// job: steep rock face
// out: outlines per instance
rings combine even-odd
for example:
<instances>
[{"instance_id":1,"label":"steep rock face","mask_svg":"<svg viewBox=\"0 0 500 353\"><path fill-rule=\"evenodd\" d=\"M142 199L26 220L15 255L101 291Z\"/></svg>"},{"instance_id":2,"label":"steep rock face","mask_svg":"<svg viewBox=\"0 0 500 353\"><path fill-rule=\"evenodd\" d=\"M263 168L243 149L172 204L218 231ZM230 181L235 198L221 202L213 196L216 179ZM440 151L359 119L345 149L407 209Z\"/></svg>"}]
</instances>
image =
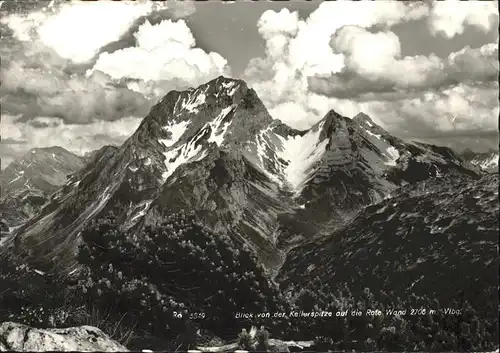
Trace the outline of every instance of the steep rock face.
<instances>
[{"instance_id":1,"label":"steep rock face","mask_svg":"<svg viewBox=\"0 0 500 353\"><path fill-rule=\"evenodd\" d=\"M54 196L43 212L19 229L13 246L24 254L29 248L32 256L42 263L55 261L70 269L79 243L79 233L88 221L111 209L117 212L116 216L133 231L140 230L144 223L143 218L148 215L148 219L158 219L177 208L195 209L201 218L216 228L235 227L241 231L237 235L244 242L254 246L261 255L272 263L280 262L279 255L273 250L272 229L275 225L267 213L275 204L276 212L287 206L280 199L280 191L258 169L243 159L240 146L273 121L256 95L243 81L219 78L197 88L183 92L172 91L157 104L143 121L135 133L117 150L110 148L95 157L92 162L71 178ZM219 214L226 214L221 219L214 221ZM267 221L259 217L268 217ZM259 207L260 211L252 212Z\"/></svg>"},{"instance_id":2,"label":"steep rock face","mask_svg":"<svg viewBox=\"0 0 500 353\"><path fill-rule=\"evenodd\" d=\"M327 232L339 226L366 205L383 199L399 186L442 175L454 174L467 178L478 178L478 171L470 169L448 149L407 143L391 136L365 116L360 115L351 120L332 111L308 131L298 131L272 119L254 91L242 81L220 77L196 88L182 92L172 91L155 105L132 136L119 148L108 146L96 153L85 167L75 174L57 191L39 214L17 230L13 239L4 248L36 263L37 268L53 262L66 271L73 271L81 232L88 222L112 210L118 221L124 224L131 234L140 232L145 225L161 222L163 217L180 209L195 210L199 218L211 228L227 232L256 251L263 263L275 273L284 261L284 251L321 232Z\"/></svg>"},{"instance_id":3,"label":"steep rock face","mask_svg":"<svg viewBox=\"0 0 500 353\"><path fill-rule=\"evenodd\" d=\"M364 206L381 201L401 186L435 178L448 177L463 178L473 180L480 178L481 172L463 161L449 149L436 146L405 142L391 135L373 122L368 116L361 114L351 119L330 111L324 118L309 130L301 133L288 130L279 138L286 153L282 154L282 167L287 178L286 182L300 207L294 214L282 215L282 224L288 237L279 237L279 243L291 245L306 234L315 234L319 232L330 232L352 217ZM290 237L290 233L296 236Z\"/></svg>"},{"instance_id":4,"label":"steep rock face","mask_svg":"<svg viewBox=\"0 0 500 353\"><path fill-rule=\"evenodd\" d=\"M91 326L74 327L61 329L44 329L34 328L21 324L10 322L5 322L0 325L0 351L14 351L25 352L36 351L68 351L91 352L101 351L102 352L127 352L127 348L112 340L99 329Z\"/></svg>"},{"instance_id":5,"label":"steep rock face","mask_svg":"<svg viewBox=\"0 0 500 353\"><path fill-rule=\"evenodd\" d=\"M111 151L116 150L119 148L117 146L111 145L106 145L99 149L89 152L85 153L83 157L86 162L87 163L91 163L103 153L106 153L106 151Z\"/></svg>"},{"instance_id":6,"label":"steep rock face","mask_svg":"<svg viewBox=\"0 0 500 353\"><path fill-rule=\"evenodd\" d=\"M152 203L151 212L145 216L145 225L155 221L156 214L167 214L184 209L195 210L205 223L217 231L228 232L236 236L241 244L247 244L255 248L266 266L271 267L278 266L282 261L279 249L276 248L273 237L276 230L276 219L280 213L293 210L288 199L275 184L268 180L264 174L239 153L232 151L225 152L213 147L204 159L195 164L187 164L179 168L170 182L164 185L158 198Z\"/></svg>"},{"instance_id":7,"label":"steep rock face","mask_svg":"<svg viewBox=\"0 0 500 353\"><path fill-rule=\"evenodd\" d=\"M25 190L10 194L0 200L0 213L2 217L4 217L6 224L13 228L22 224L35 215L47 202L49 196L45 193L38 190Z\"/></svg>"},{"instance_id":8,"label":"steep rock face","mask_svg":"<svg viewBox=\"0 0 500 353\"><path fill-rule=\"evenodd\" d=\"M81 169L85 163L84 159L60 147L50 147L48 148L36 148L29 151L26 155L10 164L0 175L0 186L2 194L0 200L0 214L11 227L19 226L37 213L47 201L49 195L65 183L69 175Z\"/></svg>"}]
</instances>

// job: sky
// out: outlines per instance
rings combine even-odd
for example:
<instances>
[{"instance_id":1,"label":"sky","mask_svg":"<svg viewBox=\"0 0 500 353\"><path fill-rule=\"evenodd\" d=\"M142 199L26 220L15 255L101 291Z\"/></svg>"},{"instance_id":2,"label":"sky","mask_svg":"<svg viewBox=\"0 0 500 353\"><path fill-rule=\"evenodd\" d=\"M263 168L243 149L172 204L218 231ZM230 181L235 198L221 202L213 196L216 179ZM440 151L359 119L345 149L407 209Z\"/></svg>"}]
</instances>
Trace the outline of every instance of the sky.
<instances>
[{"instance_id":1,"label":"sky","mask_svg":"<svg viewBox=\"0 0 500 353\"><path fill-rule=\"evenodd\" d=\"M219 2L76 1L66 2L55 1L0 1L1 58L0 85L1 121L0 125L2 169L32 148L58 145L80 155L109 144L120 144L133 133L152 105L172 89L182 90L199 85L221 75L245 80L257 93L273 117L297 129L307 129L326 115L332 109L349 118L362 111L391 133L399 137L449 146L456 149L471 148L480 151L498 147L498 3L491 1L425 1L417 2L371 1Z\"/></svg>"}]
</instances>

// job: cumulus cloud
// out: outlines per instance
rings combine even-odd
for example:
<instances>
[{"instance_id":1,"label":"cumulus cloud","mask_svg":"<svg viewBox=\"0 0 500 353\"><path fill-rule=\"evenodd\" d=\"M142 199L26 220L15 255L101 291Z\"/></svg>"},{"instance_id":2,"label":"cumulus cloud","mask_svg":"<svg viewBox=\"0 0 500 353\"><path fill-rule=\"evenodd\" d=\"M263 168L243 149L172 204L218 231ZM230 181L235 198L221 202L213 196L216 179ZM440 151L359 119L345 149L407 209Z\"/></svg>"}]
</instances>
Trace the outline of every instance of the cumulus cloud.
<instances>
[{"instance_id":1,"label":"cumulus cloud","mask_svg":"<svg viewBox=\"0 0 500 353\"><path fill-rule=\"evenodd\" d=\"M459 81L471 80L474 81L497 81L499 69L498 54L498 43L490 43L478 48L473 48L467 46L457 52L450 54L446 63L446 70L448 75L452 78Z\"/></svg>"},{"instance_id":2,"label":"cumulus cloud","mask_svg":"<svg viewBox=\"0 0 500 353\"><path fill-rule=\"evenodd\" d=\"M20 122L18 116L2 114L2 122L0 130L2 137L0 145L0 155L8 160L3 160L2 164L2 168L6 167L8 161L21 156L27 152L30 148L41 147L60 146L76 154L82 155L108 144L121 144L136 130L142 119L134 117L126 117L113 121L96 121L89 124L69 124L60 118L48 117L38 117L28 122Z\"/></svg>"},{"instance_id":3,"label":"cumulus cloud","mask_svg":"<svg viewBox=\"0 0 500 353\"><path fill-rule=\"evenodd\" d=\"M137 19L153 11L158 5L152 2L138 1L115 2L101 1L84 2L80 1L63 2L58 6L47 7L27 14L17 13L2 18L1 22L9 26L18 40L25 41L38 40L48 47L54 50L59 56L79 63L91 60L101 47L108 43L119 39Z\"/></svg>"},{"instance_id":4,"label":"cumulus cloud","mask_svg":"<svg viewBox=\"0 0 500 353\"><path fill-rule=\"evenodd\" d=\"M189 28L183 20L176 21L165 20L153 26L149 21L145 21L138 29L134 36L136 40L136 45L109 53L101 53L92 69L87 72L88 76L97 69L117 80L124 78L144 81L142 85L138 83L130 85L133 89L140 90L147 88L149 93L156 88L160 95L165 94L162 83L166 82L170 89L173 81L179 89L198 85L223 74L229 74L229 68L225 59L217 53L207 53L196 47L196 42ZM157 85L152 83L159 80Z\"/></svg>"},{"instance_id":5,"label":"cumulus cloud","mask_svg":"<svg viewBox=\"0 0 500 353\"><path fill-rule=\"evenodd\" d=\"M2 111L21 115L24 121L40 116L52 116L59 117L70 123L87 123L97 120L113 120L132 115L142 116L146 114L151 104L143 95L131 90L121 83L114 82L109 76L98 71L88 77L75 73L71 74L67 72L68 62L56 55L50 50L40 45L31 44L21 44L19 48L10 47L11 51L6 56L6 60L0 71L0 78L2 82L0 88Z\"/></svg>"},{"instance_id":6,"label":"cumulus cloud","mask_svg":"<svg viewBox=\"0 0 500 353\"><path fill-rule=\"evenodd\" d=\"M422 18L428 14L429 7L425 3L383 2L363 2L363 11L359 11L359 3L347 1L322 2L306 21L299 19L298 14L284 9L277 13L270 10L264 13L258 23L259 31L266 43L266 57L252 59L245 73L245 77L264 100L270 111L276 117L296 128L305 128L317 121L326 113L325 109L333 107L335 102L326 100L309 91L308 76L331 75L342 71L345 65L345 55L334 51L330 45L331 36L344 26L375 27L385 28L401 22ZM321 102L321 109L313 108L309 102ZM307 114L309 119L302 119Z\"/></svg>"},{"instance_id":7,"label":"cumulus cloud","mask_svg":"<svg viewBox=\"0 0 500 353\"><path fill-rule=\"evenodd\" d=\"M11 29L13 38L6 38L1 50L2 57L1 88L3 110L13 114L21 114L24 120L39 116L53 116L60 117L71 123L88 123L96 119L113 120L132 115L144 116L152 104L171 89L181 89L197 85L219 75L229 72L226 60L216 53L206 53L196 47L194 37L184 21L160 20L165 17L176 18L192 14L195 10L194 5L176 1L160 3L138 1L134 2L65 2L26 13L11 13L0 21ZM119 42L129 35L133 37L133 47L112 51L109 44ZM156 25L151 25L150 21L161 21Z\"/></svg>"},{"instance_id":8,"label":"cumulus cloud","mask_svg":"<svg viewBox=\"0 0 500 353\"><path fill-rule=\"evenodd\" d=\"M498 102L498 86L495 81L498 75L498 45L493 43L477 48L466 47L444 59L434 55L402 56L400 39L391 31L393 24L425 18L431 23L437 20L438 11L435 4L431 5L425 2L363 2L363 11L359 11L359 2L324 2L305 20L299 19L297 14L286 11L264 13L258 23L259 30L266 43L266 57L252 59L246 72L246 77L264 100L272 115L295 128L304 129L309 127L320 119L331 109L349 117L361 112L369 113L375 121L396 134L408 136L435 133L457 133L461 131L490 131L497 128ZM479 15L480 6L458 10L465 13L476 10L476 15L469 15L457 22L462 26L470 25L488 28L490 22L484 23L485 17ZM365 9L365 5L372 6L371 12ZM460 8L463 2L452 5Z\"/></svg>"},{"instance_id":9,"label":"cumulus cloud","mask_svg":"<svg viewBox=\"0 0 500 353\"><path fill-rule=\"evenodd\" d=\"M495 24L498 18L498 3L495 1L469 1L449 0L445 1L433 1L428 20L429 27L433 35L443 34L447 39L463 33L466 26L473 26L485 32L489 32L495 28Z\"/></svg>"},{"instance_id":10,"label":"cumulus cloud","mask_svg":"<svg viewBox=\"0 0 500 353\"><path fill-rule=\"evenodd\" d=\"M389 31L373 33L359 27L347 26L340 29L332 38L331 44L334 51L341 53L345 56L343 71L329 76L315 76L309 77L309 86L312 91L326 95L340 98L365 96L369 93L391 92L436 89L468 80L478 82L496 81L498 74L498 45L493 43L487 44L479 48L466 47L457 52L450 54L448 58L442 59L432 54L428 56L421 55L401 57L401 46L398 38L394 33Z\"/></svg>"},{"instance_id":11,"label":"cumulus cloud","mask_svg":"<svg viewBox=\"0 0 500 353\"><path fill-rule=\"evenodd\" d=\"M449 132L497 131L499 110L498 95L498 82L478 84L467 84L463 83L438 91L430 91L390 101L379 100L360 102L358 107L364 112L377 116L379 121L390 129L406 136L423 136L430 134Z\"/></svg>"},{"instance_id":12,"label":"cumulus cloud","mask_svg":"<svg viewBox=\"0 0 500 353\"><path fill-rule=\"evenodd\" d=\"M197 48L192 33L183 20L177 20L195 13L195 3L180 1L158 2L143 1L107 2L56 1L41 5L11 6L1 14L0 24L2 28L0 101L5 118L1 125L4 141L0 156L11 158L34 146L58 145L73 151L83 151L96 148L108 143L120 143L129 136L157 99L172 89L181 89L197 85L219 75L230 72L226 60L216 53L207 53ZM27 143L12 144L11 135Z\"/></svg>"}]
</instances>

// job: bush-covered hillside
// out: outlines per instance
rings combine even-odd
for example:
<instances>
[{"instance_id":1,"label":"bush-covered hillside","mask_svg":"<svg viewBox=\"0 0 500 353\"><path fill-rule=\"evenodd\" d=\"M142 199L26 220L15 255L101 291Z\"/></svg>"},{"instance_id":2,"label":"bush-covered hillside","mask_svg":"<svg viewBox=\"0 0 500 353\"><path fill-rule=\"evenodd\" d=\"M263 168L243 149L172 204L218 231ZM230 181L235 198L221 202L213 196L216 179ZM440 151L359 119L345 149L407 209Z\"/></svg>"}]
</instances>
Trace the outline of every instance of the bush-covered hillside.
<instances>
[{"instance_id":1,"label":"bush-covered hillside","mask_svg":"<svg viewBox=\"0 0 500 353\"><path fill-rule=\"evenodd\" d=\"M326 238L292 250L275 283L251 250L233 239L230 234L218 234L205 227L191 214L180 212L163 220L161 224L137 232L125 231L112 212L89 225L82 233L83 240L78 258L82 269L68 278L60 278L54 273L44 274L5 256L0 259L0 321L16 321L35 326L65 327L87 324L99 327L112 337L133 349L150 348L164 350L186 349L217 336L224 341L234 341L242 327L265 324L273 337L288 340L316 340L315 350L400 351L484 351L498 347L498 271L497 237L498 231L498 179L493 175L473 184L459 181L453 184L441 183L439 187L415 187L362 211L349 225ZM280 312L287 314L291 312L331 311L334 317L315 317L248 319L235 318L235 312ZM426 309L416 315L389 315L387 309ZM335 312L344 310L362 312L361 316L336 317ZM365 315L368 309L382 311L380 316ZM445 308L458 310L455 314L445 314Z\"/></svg>"},{"instance_id":2,"label":"bush-covered hillside","mask_svg":"<svg viewBox=\"0 0 500 353\"><path fill-rule=\"evenodd\" d=\"M431 321L427 316L403 317L400 321L392 317L383 319L383 325L400 338L391 342L392 350L419 348L423 350L487 350L498 346L498 224L499 214L498 191L498 175L492 175L473 183L463 181L443 183L438 187L414 187L401 194L365 209L347 226L325 238L294 249L289 256L280 274L281 288L303 306L334 307L338 298L346 298L347 302L354 301L344 307L358 306L375 308L403 309L418 308L437 310ZM353 327L351 341L363 342L380 336L371 329L363 333L367 326L366 322ZM460 310L462 315L449 315L443 311L447 308ZM363 299L367 289L374 294L368 301ZM383 338L375 347L388 349ZM317 323L315 332L322 332L322 327L331 326ZM339 340L333 333L325 333L328 337ZM366 345L355 349L371 349ZM369 320L365 317L354 321Z\"/></svg>"},{"instance_id":3,"label":"bush-covered hillside","mask_svg":"<svg viewBox=\"0 0 500 353\"><path fill-rule=\"evenodd\" d=\"M283 310L285 302L276 285L269 280L262 265L257 264L256 256L246 247L239 249L228 235L214 233L196 221L193 216L182 212L171 216L158 227L146 227L144 233L127 235L109 217L93 224L83 235L85 243L80 252L79 261L86 266L86 278L80 280L79 286L85 294L95 296L103 303L113 303L119 312L128 311L135 315L142 328L150 330L154 334L162 334L185 320L173 319L175 312L183 314L183 319L193 317L207 330L224 333L230 326L235 332L245 323L235 319L234 312L273 312Z\"/></svg>"},{"instance_id":4,"label":"bush-covered hillside","mask_svg":"<svg viewBox=\"0 0 500 353\"><path fill-rule=\"evenodd\" d=\"M196 221L193 215L181 212L164 219L162 225L155 227L146 227L143 232L136 234L127 233L115 219L113 213L92 223L82 233L83 243L80 248L78 260L83 267L78 276L70 281L45 274L41 276L25 265L16 267L12 259L4 258L1 274L2 288L9 288L0 298L1 308L9 308L0 314L0 320L14 320L37 326L65 326L89 324L92 315L99 323L103 320L110 323L108 333L118 329L123 333L134 331L137 336L148 337L148 346L155 336L161 340L157 349L170 349L192 345L196 339L194 332L198 330L226 338L235 338L242 327L260 323L273 324L268 320L259 322L235 317L235 313L284 312L288 310L284 297L279 291L278 285L270 280L263 266L259 264L256 256L248 247L237 245L227 234L216 234ZM60 313L61 319L54 318L55 313ZM130 335L125 335L126 341L131 341ZM165 343L173 347L165 348Z\"/></svg>"}]
</instances>

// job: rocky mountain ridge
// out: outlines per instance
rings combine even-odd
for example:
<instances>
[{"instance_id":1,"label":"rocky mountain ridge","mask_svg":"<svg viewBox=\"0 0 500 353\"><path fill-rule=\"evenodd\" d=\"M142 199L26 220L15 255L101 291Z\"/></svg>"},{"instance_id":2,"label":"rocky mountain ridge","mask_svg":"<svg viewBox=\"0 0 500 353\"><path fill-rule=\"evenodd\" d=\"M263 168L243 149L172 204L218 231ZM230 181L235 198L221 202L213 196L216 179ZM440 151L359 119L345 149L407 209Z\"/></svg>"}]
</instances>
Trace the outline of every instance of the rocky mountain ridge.
<instances>
[{"instance_id":1,"label":"rocky mountain ridge","mask_svg":"<svg viewBox=\"0 0 500 353\"><path fill-rule=\"evenodd\" d=\"M60 147L39 148L32 149L19 159L10 164L0 175L0 188L1 192L0 203L0 218L3 218L10 227L15 227L20 225L36 214L47 201L50 195L66 182L68 176L82 168L85 163L84 159Z\"/></svg>"},{"instance_id":2,"label":"rocky mountain ridge","mask_svg":"<svg viewBox=\"0 0 500 353\"><path fill-rule=\"evenodd\" d=\"M308 131L295 131L273 120L254 91L242 81L220 77L196 88L181 92L171 91L154 106L131 137L119 148L105 147L82 169L57 191L38 216L32 219L17 230L15 248L24 253L29 249L36 261L60 263L71 271L75 264L73 257L79 243L79 234L88 222L113 209L132 234L145 226L157 223L163 216L183 209L192 210L213 230L230 232L239 242L253 248L271 272L276 272L283 263L286 249L300 238L349 219L362 207L382 199L399 186L446 174L452 174L467 178L479 178L480 171L468 166L449 149L420 144L407 143L391 136L363 114L351 119L331 111ZM291 240L284 229L304 229Z\"/></svg>"},{"instance_id":3,"label":"rocky mountain ridge","mask_svg":"<svg viewBox=\"0 0 500 353\"><path fill-rule=\"evenodd\" d=\"M242 326L266 324L275 336L287 340L315 340L315 348L399 351L412 347L418 351L467 350L492 347L494 327L491 280L496 273L492 236L498 232L498 180L445 147L402 141L375 124L368 116L361 114L351 119L331 111L310 129L301 132L272 119L255 92L242 81L220 77L196 88L182 92L172 91L154 106L135 132L120 146L106 146L87 156L87 163L52 194L40 212L3 240L0 249L0 280L8 295L0 295L0 303L29 303L29 310L13 311L10 317L37 322L51 321L45 311L69 313L60 325L79 326L93 314L96 306L127 327L139 330L156 349L192 347L194 333L199 327L227 341L235 338ZM383 307L434 307L433 296L441 306L464 307L464 316L447 318L437 312L428 317L344 317L286 320L271 318L258 322L235 318L234 312L340 311L350 307L362 311ZM204 320L192 320L188 312L208 313ZM172 312L182 312L185 320L172 320ZM42 292L50 299L45 303L38 299ZM384 296L380 285L393 288Z\"/></svg>"},{"instance_id":4,"label":"rocky mountain ridge","mask_svg":"<svg viewBox=\"0 0 500 353\"><path fill-rule=\"evenodd\" d=\"M56 146L45 148L35 148L28 151L24 156L10 164L0 175L0 184L2 187L2 197L19 190L33 189L48 193L52 192L65 183L68 175L82 168L85 162L84 159L68 151L61 147Z\"/></svg>"}]
</instances>

